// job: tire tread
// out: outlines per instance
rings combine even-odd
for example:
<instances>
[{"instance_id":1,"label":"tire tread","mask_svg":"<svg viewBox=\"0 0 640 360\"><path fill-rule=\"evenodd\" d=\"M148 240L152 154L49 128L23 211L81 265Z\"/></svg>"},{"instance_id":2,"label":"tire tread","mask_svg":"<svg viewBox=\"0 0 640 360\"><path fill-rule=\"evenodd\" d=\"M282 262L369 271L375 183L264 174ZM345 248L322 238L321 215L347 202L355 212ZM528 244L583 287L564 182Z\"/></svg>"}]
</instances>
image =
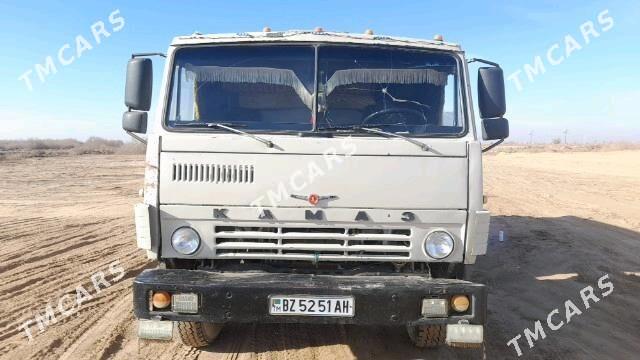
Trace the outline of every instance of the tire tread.
<instances>
[{"instance_id":1,"label":"tire tread","mask_svg":"<svg viewBox=\"0 0 640 360\"><path fill-rule=\"evenodd\" d=\"M212 338L208 338L204 328L206 325L217 326L213 324L206 324L198 322L177 322L177 331L179 335L181 341L184 345L196 348L203 347L207 346L213 342L217 336L217 334Z\"/></svg>"}]
</instances>

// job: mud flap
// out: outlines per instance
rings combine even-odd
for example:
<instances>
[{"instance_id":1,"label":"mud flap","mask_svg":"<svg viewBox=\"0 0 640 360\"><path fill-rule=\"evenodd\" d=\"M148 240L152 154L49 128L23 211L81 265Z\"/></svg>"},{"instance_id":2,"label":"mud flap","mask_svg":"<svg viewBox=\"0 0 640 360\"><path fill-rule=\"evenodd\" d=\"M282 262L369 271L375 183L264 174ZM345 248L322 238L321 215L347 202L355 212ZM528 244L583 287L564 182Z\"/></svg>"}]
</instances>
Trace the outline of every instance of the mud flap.
<instances>
[{"instance_id":1,"label":"mud flap","mask_svg":"<svg viewBox=\"0 0 640 360\"><path fill-rule=\"evenodd\" d=\"M134 206L135 221L136 233L136 239L138 248L146 250L151 250L150 211L150 205L139 203Z\"/></svg>"},{"instance_id":2,"label":"mud flap","mask_svg":"<svg viewBox=\"0 0 640 360\"><path fill-rule=\"evenodd\" d=\"M486 254L490 220L490 213L486 210L480 210L478 211L470 211L469 213L468 228L466 241L465 264L474 264L476 256Z\"/></svg>"}]
</instances>

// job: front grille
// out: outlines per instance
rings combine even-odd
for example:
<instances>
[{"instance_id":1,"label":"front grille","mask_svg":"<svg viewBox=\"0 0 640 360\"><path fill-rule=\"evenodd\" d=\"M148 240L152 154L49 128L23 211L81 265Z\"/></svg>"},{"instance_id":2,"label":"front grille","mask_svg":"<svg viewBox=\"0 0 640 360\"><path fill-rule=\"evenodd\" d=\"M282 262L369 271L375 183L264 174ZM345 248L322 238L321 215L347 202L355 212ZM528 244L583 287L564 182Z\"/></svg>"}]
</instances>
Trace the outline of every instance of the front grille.
<instances>
[{"instance_id":1,"label":"front grille","mask_svg":"<svg viewBox=\"0 0 640 360\"><path fill-rule=\"evenodd\" d=\"M382 229L339 227L314 228L296 227L250 227L228 226L215 226L215 258L222 259L281 259L323 261L405 261L410 258L411 240L411 229L405 228Z\"/></svg>"},{"instance_id":2,"label":"front grille","mask_svg":"<svg viewBox=\"0 0 640 360\"><path fill-rule=\"evenodd\" d=\"M254 183L254 165L207 164L195 163L174 163L172 169L172 181L177 182L197 182L220 183Z\"/></svg>"}]
</instances>

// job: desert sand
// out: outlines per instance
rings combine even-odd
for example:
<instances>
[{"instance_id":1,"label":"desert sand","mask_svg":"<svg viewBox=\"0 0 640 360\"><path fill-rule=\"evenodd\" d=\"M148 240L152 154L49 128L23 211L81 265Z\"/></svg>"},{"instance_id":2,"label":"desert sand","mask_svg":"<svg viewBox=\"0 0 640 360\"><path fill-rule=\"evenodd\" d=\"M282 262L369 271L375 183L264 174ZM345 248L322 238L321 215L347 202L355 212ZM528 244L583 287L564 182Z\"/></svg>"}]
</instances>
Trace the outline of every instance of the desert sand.
<instances>
[{"instance_id":1,"label":"desert sand","mask_svg":"<svg viewBox=\"0 0 640 360\"><path fill-rule=\"evenodd\" d=\"M598 278L608 273L614 286L613 292L556 331L550 331L530 349L522 338L523 359L562 359L635 358L640 351L640 256L640 150L621 151L538 153L521 152L488 154L485 158L485 192L493 215L488 253L469 269L468 279L489 285L489 318L484 349L453 349L423 350L412 347L403 328L381 328L346 326L266 325L228 326L215 345L203 350L188 349L175 342L142 342L136 338L130 287L133 279L141 270L154 266L135 245L132 205L140 200L137 190L142 186L143 160L139 155L94 155L0 160L0 359L335 359L411 359L428 358L497 359L517 357L507 342L538 320L545 320L548 313L570 299L580 305L579 290L588 285L595 286ZM46 326L42 332L32 323L33 340L29 341L19 326L67 294L74 296L77 285L92 288L91 275L107 269L116 259L125 271L123 278L82 304L79 311ZM504 242L498 241L498 231L504 231Z\"/></svg>"}]
</instances>

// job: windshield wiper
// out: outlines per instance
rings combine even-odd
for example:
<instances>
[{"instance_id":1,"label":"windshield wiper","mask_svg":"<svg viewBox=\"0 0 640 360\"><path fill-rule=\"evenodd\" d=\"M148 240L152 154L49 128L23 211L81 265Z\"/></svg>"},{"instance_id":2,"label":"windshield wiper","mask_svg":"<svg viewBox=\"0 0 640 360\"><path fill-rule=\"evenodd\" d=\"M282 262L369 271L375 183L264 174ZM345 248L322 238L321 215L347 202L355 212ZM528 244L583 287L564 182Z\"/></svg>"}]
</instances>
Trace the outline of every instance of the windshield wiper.
<instances>
[{"instance_id":1,"label":"windshield wiper","mask_svg":"<svg viewBox=\"0 0 640 360\"><path fill-rule=\"evenodd\" d=\"M421 142L405 136L395 133L391 132L383 131L379 129L373 128L362 127L358 125L352 125L350 126L340 126L319 128L318 130L344 130L357 131L371 133L383 136L400 138L415 145L419 147L424 151L433 151L430 146ZM376 126L389 126L396 125L398 124L376 124Z\"/></svg>"},{"instance_id":2,"label":"windshield wiper","mask_svg":"<svg viewBox=\"0 0 640 360\"><path fill-rule=\"evenodd\" d=\"M197 127L218 128L222 129L241 135L249 137L264 144L269 148L273 148L275 145L272 141L259 137L247 132L237 129L236 126L243 126L237 124L217 123L213 123L191 122L193 123L176 124L173 126L180 127Z\"/></svg>"},{"instance_id":3,"label":"windshield wiper","mask_svg":"<svg viewBox=\"0 0 640 360\"><path fill-rule=\"evenodd\" d=\"M256 136L252 134L221 123L210 123L209 126L224 129L231 132L249 137L264 144L269 148L273 148L274 147L274 143L272 141Z\"/></svg>"},{"instance_id":4,"label":"windshield wiper","mask_svg":"<svg viewBox=\"0 0 640 360\"><path fill-rule=\"evenodd\" d=\"M419 147L424 151L430 151L432 150L430 146L421 142L405 136L395 133L383 131L378 129L370 128L361 128L361 130L368 132L386 136L394 137L402 139L415 145Z\"/></svg>"},{"instance_id":5,"label":"windshield wiper","mask_svg":"<svg viewBox=\"0 0 640 360\"><path fill-rule=\"evenodd\" d=\"M200 121L188 122L178 121L180 122L175 122L170 124L171 126L176 127L194 127L207 128L214 127L212 126L216 124ZM220 123L220 124L228 126L239 127L245 127L247 126L242 124L228 123Z\"/></svg>"}]
</instances>

